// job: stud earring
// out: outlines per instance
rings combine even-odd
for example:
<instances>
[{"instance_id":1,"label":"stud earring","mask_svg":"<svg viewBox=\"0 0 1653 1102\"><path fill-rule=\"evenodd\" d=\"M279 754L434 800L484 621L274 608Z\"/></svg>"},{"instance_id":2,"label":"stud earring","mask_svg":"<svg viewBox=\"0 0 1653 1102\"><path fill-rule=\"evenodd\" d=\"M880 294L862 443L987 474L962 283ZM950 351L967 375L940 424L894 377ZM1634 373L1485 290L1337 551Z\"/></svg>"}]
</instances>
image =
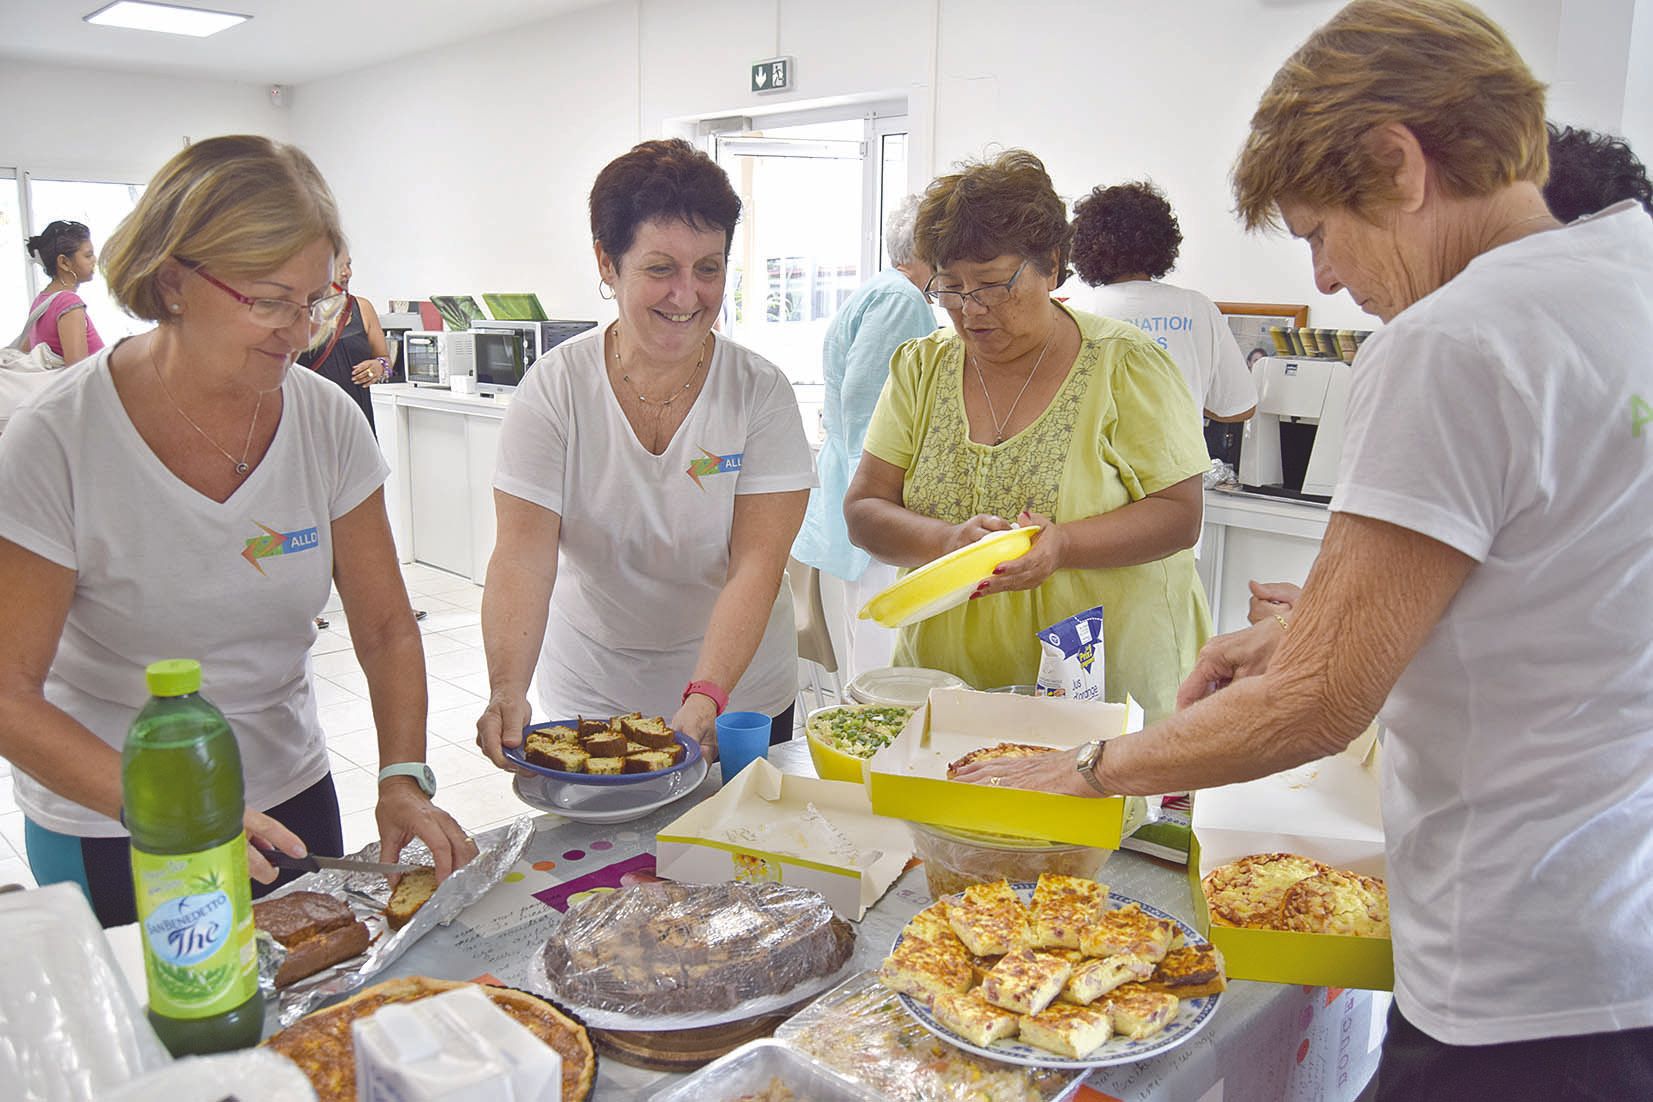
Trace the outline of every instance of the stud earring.
<instances>
[{"instance_id":1,"label":"stud earring","mask_svg":"<svg viewBox=\"0 0 1653 1102\"><path fill-rule=\"evenodd\" d=\"M176 314L182 313L183 308L181 304L177 303L172 303L168 305L168 309L171 313Z\"/></svg>"}]
</instances>

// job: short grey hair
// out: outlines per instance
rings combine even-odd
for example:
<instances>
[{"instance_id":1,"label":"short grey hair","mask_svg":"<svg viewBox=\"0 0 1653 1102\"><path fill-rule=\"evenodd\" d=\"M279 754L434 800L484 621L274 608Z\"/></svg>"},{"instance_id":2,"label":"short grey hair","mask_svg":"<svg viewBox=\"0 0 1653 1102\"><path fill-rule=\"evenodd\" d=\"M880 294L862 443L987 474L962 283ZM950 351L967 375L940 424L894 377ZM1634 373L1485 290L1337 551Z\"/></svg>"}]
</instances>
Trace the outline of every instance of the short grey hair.
<instances>
[{"instance_id":1,"label":"short grey hair","mask_svg":"<svg viewBox=\"0 0 1653 1102\"><path fill-rule=\"evenodd\" d=\"M915 227L920 198L917 194L909 194L894 206L887 215L884 228L885 247L892 263L898 265L907 264L917 260L915 242Z\"/></svg>"}]
</instances>

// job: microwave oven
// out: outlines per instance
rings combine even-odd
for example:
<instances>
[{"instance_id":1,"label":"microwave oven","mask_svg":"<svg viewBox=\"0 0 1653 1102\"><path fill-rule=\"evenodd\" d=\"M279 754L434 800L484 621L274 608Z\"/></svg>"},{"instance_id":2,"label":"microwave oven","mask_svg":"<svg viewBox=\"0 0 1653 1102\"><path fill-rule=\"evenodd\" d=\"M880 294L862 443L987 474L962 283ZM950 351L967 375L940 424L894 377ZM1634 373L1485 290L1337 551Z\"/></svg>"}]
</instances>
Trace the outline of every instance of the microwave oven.
<instances>
[{"instance_id":1,"label":"microwave oven","mask_svg":"<svg viewBox=\"0 0 1653 1102\"><path fill-rule=\"evenodd\" d=\"M536 360L558 344L579 333L596 327L596 321L573 321L559 320L527 321L495 320L473 322L470 328L474 331L508 331L520 334L527 363L531 366Z\"/></svg>"},{"instance_id":2,"label":"microwave oven","mask_svg":"<svg viewBox=\"0 0 1653 1102\"><path fill-rule=\"evenodd\" d=\"M452 334L450 344L455 349L454 371L463 363L469 364L469 372L475 379L475 391L479 394L509 394L519 386L533 361L529 356L523 336L517 332L474 329L463 333Z\"/></svg>"},{"instance_id":3,"label":"microwave oven","mask_svg":"<svg viewBox=\"0 0 1653 1102\"><path fill-rule=\"evenodd\" d=\"M407 382L416 386L448 387L451 364L448 338L453 335L444 331L410 330L403 334L401 356Z\"/></svg>"}]
</instances>

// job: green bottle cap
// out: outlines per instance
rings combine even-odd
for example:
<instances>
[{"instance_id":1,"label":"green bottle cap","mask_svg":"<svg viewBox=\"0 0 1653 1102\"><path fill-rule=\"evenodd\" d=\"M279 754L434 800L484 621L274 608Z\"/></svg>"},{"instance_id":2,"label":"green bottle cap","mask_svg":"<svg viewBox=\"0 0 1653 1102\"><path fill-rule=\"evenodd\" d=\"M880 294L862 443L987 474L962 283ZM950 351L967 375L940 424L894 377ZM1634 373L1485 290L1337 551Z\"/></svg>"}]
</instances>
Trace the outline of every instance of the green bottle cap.
<instances>
[{"instance_id":1,"label":"green bottle cap","mask_svg":"<svg viewBox=\"0 0 1653 1102\"><path fill-rule=\"evenodd\" d=\"M146 683L151 694L158 697L174 697L198 692L201 686L201 671L199 661L191 659L169 659L151 663L146 669Z\"/></svg>"}]
</instances>

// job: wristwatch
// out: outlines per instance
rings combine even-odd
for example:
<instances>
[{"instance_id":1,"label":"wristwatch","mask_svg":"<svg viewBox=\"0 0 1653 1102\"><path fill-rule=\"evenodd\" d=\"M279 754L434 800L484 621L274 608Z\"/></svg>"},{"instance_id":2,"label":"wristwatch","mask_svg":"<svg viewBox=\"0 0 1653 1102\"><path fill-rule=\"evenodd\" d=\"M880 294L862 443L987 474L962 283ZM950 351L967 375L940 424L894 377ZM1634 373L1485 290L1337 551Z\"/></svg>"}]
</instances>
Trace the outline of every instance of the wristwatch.
<instances>
[{"instance_id":1,"label":"wristwatch","mask_svg":"<svg viewBox=\"0 0 1653 1102\"><path fill-rule=\"evenodd\" d=\"M689 696L698 694L706 697L713 702L716 714L721 716L728 707L728 695L716 684L708 680L691 680L686 686L682 695L682 701L686 702Z\"/></svg>"},{"instance_id":2,"label":"wristwatch","mask_svg":"<svg viewBox=\"0 0 1653 1102\"><path fill-rule=\"evenodd\" d=\"M1106 743L1104 739L1095 739L1082 745L1076 764L1076 769L1085 780L1100 796L1115 796L1104 787L1095 775L1095 768L1102 758Z\"/></svg>"},{"instance_id":3,"label":"wristwatch","mask_svg":"<svg viewBox=\"0 0 1653 1102\"><path fill-rule=\"evenodd\" d=\"M410 776L428 797L434 797L437 789L437 783L435 773L428 764L421 762L401 762L385 766L379 772L377 780L381 783L394 776Z\"/></svg>"}]
</instances>

